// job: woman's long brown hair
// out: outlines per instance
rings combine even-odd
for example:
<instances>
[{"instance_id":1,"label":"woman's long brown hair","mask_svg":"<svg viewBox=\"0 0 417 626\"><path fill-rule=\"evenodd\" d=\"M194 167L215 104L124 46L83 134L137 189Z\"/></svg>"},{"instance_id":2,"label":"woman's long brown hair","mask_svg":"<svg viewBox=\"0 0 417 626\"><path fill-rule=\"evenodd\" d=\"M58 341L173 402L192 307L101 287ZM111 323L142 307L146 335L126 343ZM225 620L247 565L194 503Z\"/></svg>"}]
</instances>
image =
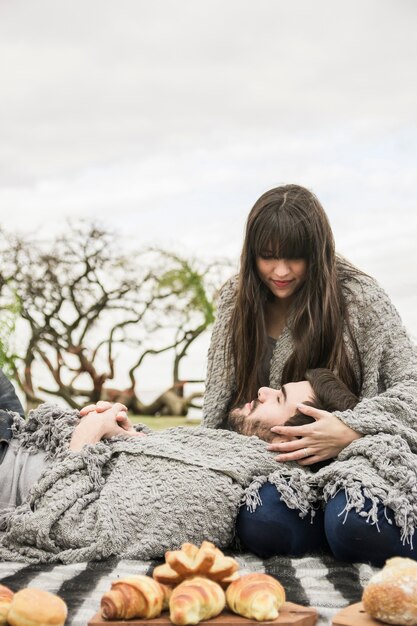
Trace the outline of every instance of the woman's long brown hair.
<instances>
[{"instance_id":1,"label":"woman's long brown hair","mask_svg":"<svg viewBox=\"0 0 417 626\"><path fill-rule=\"evenodd\" d=\"M262 384L261 377L262 364L267 354L267 335L265 321L265 306L268 299L273 297L267 286L260 280L256 265L257 258L267 255L285 259L305 259L307 265L305 282L294 296L292 304L293 315L291 329L295 349L285 364L281 384L303 380L308 369L322 367L333 370L355 394L359 395L362 381L357 379L343 339L344 327L348 329L360 368L361 362L358 348L350 330L349 318L342 287L345 277L361 273L356 268L336 257L333 234L326 214L317 198L308 190L297 185L286 185L268 191L259 198L248 216L235 304L231 319L229 340L226 355L229 373L234 365L235 378L235 390L233 404L237 405L256 396L258 389Z\"/></svg>"}]
</instances>

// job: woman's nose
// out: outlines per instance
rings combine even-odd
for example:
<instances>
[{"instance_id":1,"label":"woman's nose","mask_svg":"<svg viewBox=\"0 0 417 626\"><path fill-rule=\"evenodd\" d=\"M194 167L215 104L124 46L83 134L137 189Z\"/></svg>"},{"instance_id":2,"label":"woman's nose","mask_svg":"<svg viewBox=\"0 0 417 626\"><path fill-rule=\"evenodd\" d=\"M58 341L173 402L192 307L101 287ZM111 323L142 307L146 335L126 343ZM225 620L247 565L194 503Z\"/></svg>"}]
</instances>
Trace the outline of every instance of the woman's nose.
<instances>
[{"instance_id":1,"label":"woman's nose","mask_svg":"<svg viewBox=\"0 0 417 626\"><path fill-rule=\"evenodd\" d=\"M282 277L286 276L289 272L289 268L288 263L285 259L277 259L274 266L274 274L278 277Z\"/></svg>"}]
</instances>

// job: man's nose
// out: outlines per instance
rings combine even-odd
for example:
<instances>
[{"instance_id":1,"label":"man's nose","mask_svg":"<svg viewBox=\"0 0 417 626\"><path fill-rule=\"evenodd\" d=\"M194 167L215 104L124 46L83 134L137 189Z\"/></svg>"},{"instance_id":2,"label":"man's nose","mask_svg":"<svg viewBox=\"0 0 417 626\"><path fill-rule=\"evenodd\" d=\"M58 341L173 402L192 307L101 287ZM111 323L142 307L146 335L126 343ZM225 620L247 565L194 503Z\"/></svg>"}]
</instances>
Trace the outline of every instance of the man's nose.
<instances>
[{"instance_id":1,"label":"man's nose","mask_svg":"<svg viewBox=\"0 0 417 626\"><path fill-rule=\"evenodd\" d=\"M277 396L278 392L277 390L271 388L265 387L261 387L258 392L258 398L261 403L264 402L269 399Z\"/></svg>"}]
</instances>

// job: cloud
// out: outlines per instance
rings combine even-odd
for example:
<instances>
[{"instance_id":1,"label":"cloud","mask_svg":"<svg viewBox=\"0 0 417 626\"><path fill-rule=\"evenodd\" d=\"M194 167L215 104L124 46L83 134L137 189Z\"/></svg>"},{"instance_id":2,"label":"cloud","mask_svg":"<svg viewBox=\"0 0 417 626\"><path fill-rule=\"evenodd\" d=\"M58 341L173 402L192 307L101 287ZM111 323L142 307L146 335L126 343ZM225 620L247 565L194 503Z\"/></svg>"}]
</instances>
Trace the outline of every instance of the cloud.
<instances>
[{"instance_id":1,"label":"cloud","mask_svg":"<svg viewBox=\"0 0 417 626\"><path fill-rule=\"evenodd\" d=\"M341 4L323 0L313 4L307 0L290 3L240 0L202 2L161 0L150 3L139 0L115 4L107 0L73 1L40 0L36 3L22 1L2 3L0 24L2 96L0 103L0 117L6 121L0 156L3 171L20 182L42 176L58 176L63 172L76 172L94 163L105 166L108 162L172 149L225 144L237 134L244 138L263 131L279 136L279 130L319 129L327 133L343 127L361 137L380 132L382 126L391 131L415 121L416 89L410 78L417 45L414 35L415 4L406 0L398 6L386 0Z\"/></svg>"},{"instance_id":2,"label":"cloud","mask_svg":"<svg viewBox=\"0 0 417 626\"><path fill-rule=\"evenodd\" d=\"M270 0L152 0L121 0L116 4L109 0L37 0L17 0L0 3L0 76L2 87L0 103L0 201L2 224L10 229L50 232L62 229L67 217L97 219L122 233L128 246L150 242L181 247L195 254L238 256L246 213L264 190L284 182L297 182L313 188L328 211L340 249L379 277L399 299L406 289L417 291L417 281L410 267L416 267L417 254L408 242L415 237L417 87L414 78L417 43L414 32L417 6L414 0L373 0L336 3L332 0L277 2Z\"/></svg>"}]
</instances>

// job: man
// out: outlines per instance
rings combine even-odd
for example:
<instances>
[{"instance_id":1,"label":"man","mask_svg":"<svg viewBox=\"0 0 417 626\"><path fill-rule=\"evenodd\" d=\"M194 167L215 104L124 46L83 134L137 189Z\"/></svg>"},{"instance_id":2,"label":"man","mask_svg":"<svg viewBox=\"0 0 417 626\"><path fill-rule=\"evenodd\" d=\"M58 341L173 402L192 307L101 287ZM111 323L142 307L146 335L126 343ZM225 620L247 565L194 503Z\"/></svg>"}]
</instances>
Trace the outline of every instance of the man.
<instances>
[{"instance_id":1,"label":"man","mask_svg":"<svg viewBox=\"0 0 417 626\"><path fill-rule=\"evenodd\" d=\"M56 561L68 562L107 558L115 554L127 558L159 558L166 550L190 541L197 544L206 539L224 548L232 540L234 524L241 500L254 477L267 476L276 470L277 464L259 437L246 438L237 433L201 428L174 428L141 436L130 424L123 405L98 404L86 407L80 413L50 405L43 405L31 414L27 422L18 423L20 429L0 467L0 484L11 484L11 497L3 499L11 510L7 517L7 531L0 545L0 558L47 562ZM314 382L304 381L287 385L280 392L262 388L258 399L242 409L248 422L264 424L268 432L272 424L286 420L300 401L312 402L321 395ZM278 469L286 477L287 466ZM31 480L38 481L29 489Z\"/></svg>"},{"instance_id":2,"label":"man","mask_svg":"<svg viewBox=\"0 0 417 626\"><path fill-rule=\"evenodd\" d=\"M271 428L282 425L295 426L311 423L314 419L297 411L297 405L301 403L330 411L353 408L358 400L337 377L327 370L318 369L307 372L305 381L285 384L280 390L263 387L259 390L258 398L232 410L229 416L229 420L232 430L246 436L256 436L268 442L289 440L294 438L275 434ZM100 402L86 406L80 412L81 419L75 427L68 448L74 452L82 451L83 446L92 444L118 436L143 437L145 433L136 431L127 415L125 406L118 403L113 405L108 402ZM45 454L41 452L37 454L20 453L12 446L0 471L3 486L0 498L0 506L9 506L22 503L30 487L38 478L45 465ZM0 370L0 418L2 454L0 462L4 460L11 438L11 411L23 415L23 410L12 385ZM7 491L6 485L13 491ZM14 475L13 482L9 477ZM315 469L322 465L316 464Z\"/></svg>"}]
</instances>

